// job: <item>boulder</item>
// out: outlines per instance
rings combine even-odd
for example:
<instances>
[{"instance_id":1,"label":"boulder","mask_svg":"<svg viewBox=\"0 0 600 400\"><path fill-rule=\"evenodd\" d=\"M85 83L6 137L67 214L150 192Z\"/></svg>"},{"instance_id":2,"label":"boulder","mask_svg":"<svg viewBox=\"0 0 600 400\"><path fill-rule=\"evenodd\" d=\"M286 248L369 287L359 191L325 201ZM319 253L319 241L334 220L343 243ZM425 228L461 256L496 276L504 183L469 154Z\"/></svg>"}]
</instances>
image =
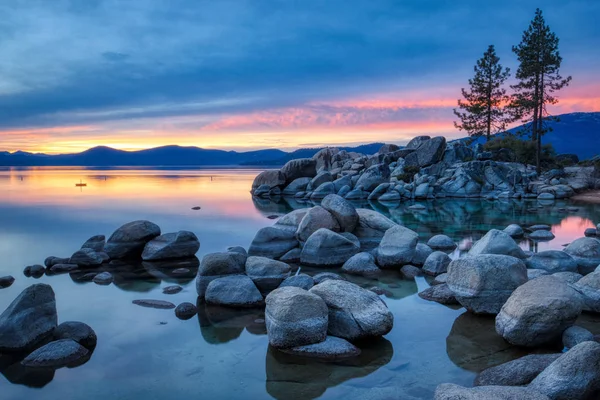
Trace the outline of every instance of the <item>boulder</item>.
<instances>
[{"instance_id":1,"label":"boulder","mask_svg":"<svg viewBox=\"0 0 600 400\"><path fill-rule=\"evenodd\" d=\"M411 262L411 264L418 266L422 266L425 262L427 258L428 257L433 253L433 249L427 245L422 243L417 243L416 250L415 248L415 253Z\"/></svg>"},{"instance_id":2,"label":"boulder","mask_svg":"<svg viewBox=\"0 0 600 400\"><path fill-rule=\"evenodd\" d=\"M537 241L547 241L551 240L555 238L555 236L552 232L544 230L536 230L538 231L531 232L527 237L532 240Z\"/></svg>"},{"instance_id":3,"label":"boulder","mask_svg":"<svg viewBox=\"0 0 600 400\"><path fill-rule=\"evenodd\" d=\"M142 260L148 261L193 257L200 248L200 242L194 233L187 231L178 231L180 232L163 234L150 241L146 244L142 253Z\"/></svg>"},{"instance_id":4,"label":"boulder","mask_svg":"<svg viewBox=\"0 0 600 400\"><path fill-rule=\"evenodd\" d=\"M342 271L346 273L354 275L367 276L373 276L378 274L381 272L375 263L375 257L369 253L365 252L361 252L353 256L343 264Z\"/></svg>"},{"instance_id":5,"label":"boulder","mask_svg":"<svg viewBox=\"0 0 600 400\"><path fill-rule=\"evenodd\" d=\"M52 256L50 256L45 259L44 264L47 268L51 268L53 266L57 264L64 264L69 263L70 258L63 258Z\"/></svg>"},{"instance_id":6,"label":"boulder","mask_svg":"<svg viewBox=\"0 0 600 400\"><path fill-rule=\"evenodd\" d=\"M379 245L377 252L377 263L382 268L390 268L402 266L411 262L415 254L418 237L417 233L401 225L395 225L386 231Z\"/></svg>"},{"instance_id":7,"label":"boulder","mask_svg":"<svg viewBox=\"0 0 600 400\"><path fill-rule=\"evenodd\" d=\"M25 276L30 277L38 278L42 276L46 273L46 269L44 266L35 264L37 265L35 265L27 266L24 270L23 272Z\"/></svg>"},{"instance_id":8,"label":"boulder","mask_svg":"<svg viewBox=\"0 0 600 400\"><path fill-rule=\"evenodd\" d=\"M563 251L549 250L533 254L530 258L526 259L525 262L528 268L539 269L547 271L550 273L565 272L578 272L578 264L569 254Z\"/></svg>"},{"instance_id":9,"label":"boulder","mask_svg":"<svg viewBox=\"0 0 600 400\"><path fill-rule=\"evenodd\" d=\"M435 277L433 281L432 280L431 285L438 285L442 284L447 283L447 278L448 274L446 272Z\"/></svg>"},{"instance_id":10,"label":"boulder","mask_svg":"<svg viewBox=\"0 0 600 400\"><path fill-rule=\"evenodd\" d=\"M64 339L51 342L29 354L21 363L24 367L47 368L58 368L80 364L83 360L87 360L89 353L87 349L73 340L69 339Z\"/></svg>"},{"instance_id":11,"label":"boulder","mask_svg":"<svg viewBox=\"0 0 600 400\"><path fill-rule=\"evenodd\" d=\"M551 364L534 379L528 387L546 395L553 400L566 400L585 399L590 398L591 395L595 395L600 388L600 344L595 342L587 341L577 345L557 359Z\"/></svg>"},{"instance_id":12,"label":"boulder","mask_svg":"<svg viewBox=\"0 0 600 400\"><path fill-rule=\"evenodd\" d=\"M95 275L92 279L94 283L101 285L108 285L114 281L114 276L110 273L105 271Z\"/></svg>"},{"instance_id":13,"label":"boulder","mask_svg":"<svg viewBox=\"0 0 600 400\"><path fill-rule=\"evenodd\" d=\"M54 331L54 340L70 339L88 349L95 349L97 342L97 336L93 329L88 325L84 323L75 321L68 321L60 324Z\"/></svg>"},{"instance_id":14,"label":"boulder","mask_svg":"<svg viewBox=\"0 0 600 400\"><path fill-rule=\"evenodd\" d=\"M55 296L51 286L44 284L34 284L21 292L0 316L0 352L18 352L31 349L51 336L57 325L57 316Z\"/></svg>"},{"instance_id":15,"label":"boulder","mask_svg":"<svg viewBox=\"0 0 600 400\"><path fill-rule=\"evenodd\" d=\"M283 262L273 260L263 257L251 256L247 258L245 266L246 273L252 280L258 289L263 293L267 293L277 288L284 280L290 276L291 269L289 265Z\"/></svg>"},{"instance_id":16,"label":"boulder","mask_svg":"<svg viewBox=\"0 0 600 400\"><path fill-rule=\"evenodd\" d=\"M447 283L450 289L454 292L459 303L472 312L486 314L497 314L516 288L528 281L526 267L522 261L510 256L491 254L475 257L460 258L451 262L448 267Z\"/></svg>"},{"instance_id":17,"label":"boulder","mask_svg":"<svg viewBox=\"0 0 600 400\"><path fill-rule=\"evenodd\" d=\"M91 249L96 252L102 252L104 251L105 241L105 236L103 235L95 235L87 240L81 247L82 249L87 248Z\"/></svg>"},{"instance_id":18,"label":"boulder","mask_svg":"<svg viewBox=\"0 0 600 400\"><path fill-rule=\"evenodd\" d=\"M418 293L419 297L429 301L433 301L441 304L448 305L455 305L459 304L455 296L454 292L451 291L447 284L438 284L430 287Z\"/></svg>"},{"instance_id":19,"label":"boulder","mask_svg":"<svg viewBox=\"0 0 600 400\"><path fill-rule=\"evenodd\" d=\"M346 237L325 228L320 228L309 237L301 251L301 263L306 265L327 267L343 265L346 261L359 252L360 247L352 240Z\"/></svg>"},{"instance_id":20,"label":"boulder","mask_svg":"<svg viewBox=\"0 0 600 400\"><path fill-rule=\"evenodd\" d=\"M279 288L286 287L297 287L305 290L309 290L313 287L315 283L313 277L306 274L299 274L297 275L291 276L287 278L280 284Z\"/></svg>"},{"instance_id":21,"label":"boulder","mask_svg":"<svg viewBox=\"0 0 600 400\"><path fill-rule=\"evenodd\" d=\"M546 368L553 362L561 356L561 353L553 353L551 354L531 354L484 370L477 375L474 382L474 386L526 386Z\"/></svg>"},{"instance_id":22,"label":"boulder","mask_svg":"<svg viewBox=\"0 0 600 400\"><path fill-rule=\"evenodd\" d=\"M443 234L439 234L434 236L428 240L427 244L431 249L436 250L443 250L447 251L454 250L457 246L455 242L449 237Z\"/></svg>"},{"instance_id":23,"label":"boulder","mask_svg":"<svg viewBox=\"0 0 600 400\"><path fill-rule=\"evenodd\" d=\"M307 186L310 182L312 178L306 177L302 177L294 180L288 184L282 192L282 196L293 196L297 193L306 191Z\"/></svg>"},{"instance_id":24,"label":"boulder","mask_svg":"<svg viewBox=\"0 0 600 400\"><path fill-rule=\"evenodd\" d=\"M245 308L258 307L263 304L263 298L260 292L253 282L248 276L242 275L231 275L212 280L207 286L205 296L206 303L228 307L239 308Z\"/></svg>"},{"instance_id":25,"label":"boulder","mask_svg":"<svg viewBox=\"0 0 600 400\"><path fill-rule=\"evenodd\" d=\"M518 346L534 347L552 343L560 340L563 333L568 327L572 326L581 313L583 304L575 290L571 288L564 282L552 276L541 276L522 285L515 290L503 306L496 318L496 331L510 343Z\"/></svg>"},{"instance_id":26,"label":"boulder","mask_svg":"<svg viewBox=\"0 0 600 400\"><path fill-rule=\"evenodd\" d=\"M524 231L521 226L520 226L516 224L512 224L508 226L503 230L503 231L513 238L519 238L523 236L524 236Z\"/></svg>"},{"instance_id":27,"label":"boulder","mask_svg":"<svg viewBox=\"0 0 600 400\"><path fill-rule=\"evenodd\" d=\"M378 246L386 231L397 224L380 213L369 209L359 208L357 212L359 216L359 221L357 226L353 233L359 240L361 244L361 249L366 250L372 249Z\"/></svg>"},{"instance_id":28,"label":"boulder","mask_svg":"<svg viewBox=\"0 0 600 400\"><path fill-rule=\"evenodd\" d=\"M417 136L410 140L407 144L405 148L408 149L414 150L418 149L421 145L430 140L432 140L430 136L423 135L421 136Z\"/></svg>"},{"instance_id":29,"label":"boulder","mask_svg":"<svg viewBox=\"0 0 600 400\"><path fill-rule=\"evenodd\" d=\"M318 188L325 183L330 183L334 180L330 172L325 170L320 172L312 179L308 185L306 190L310 191L314 190Z\"/></svg>"},{"instance_id":30,"label":"boulder","mask_svg":"<svg viewBox=\"0 0 600 400\"><path fill-rule=\"evenodd\" d=\"M329 312L328 334L351 341L365 338L385 335L391 331L393 324L393 316L383 301L374 293L350 282L338 280L327 280L313 287L309 292L319 296L326 302Z\"/></svg>"},{"instance_id":31,"label":"boulder","mask_svg":"<svg viewBox=\"0 0 600 400\"><path fill-rule=\"evenodd\" d=\"M569 349L576 346L578 344L587 341L594 341L594 336L591 332L586 329L579 326L571 326L564 331L562 335L562 342L565 348Z\"/></svg>"},{"instance_id":32,"label":"boulder","mask_svg":"<svg viewBox=\"0 0 600 400\"><path fill-rule=\"evenodd\" d=\"M580 294L583 301L583 309L591 312L600 313L600 271L595 271L581 278L570 287L574 288Z\"/></svg>"},{"instance_id":33,"label":"boulder","mask_svg":"<svg viewBox=\"0 0 600 400\"><path fill-rule=\"evenodd\" d=\"M270 193L271 189L272 190L270 186L266 184L263 184L252 190L252 192L253 196L265 198L269 197Z\"/></svg>"},{"instance_id":34,"label":"boulder","mask_svg":"<svg viewBox=\"0 0 600 400\"><path fill-rule=\"evenodd\" d=\"M471 388L467 388L453 384L446 383L438 386L435 391L434 400L551 400L546 396L528 388L521 387L501 386L482 386Z\"/></svg>"},{"instance_id":35,"label":"boulder","mask_svg":"<svg viewBox=\"0 0 600 400\"><path fill-rule=\"evenodd\" d=\"M301 242L305 242L313 233L322 228L324 228L333 231L338 231L340 230L338 222L331 213L321 206L315 206L307 212L301 221L296 233L297 239Z\"/></svg>"},{"instance_id":36,"label":"boulder","mask_svg":"<svg viewBox=\"0 0 600 400\"><path fill-rule=\"evenodd\" d=\"M327 336L325 340L321 342L287 349L282 349L283 352L293 355L303 357L319 359L327 361L336 361L358 356L361 352L359 348L345 340L334 336Z\"/></svg>"},{"instance_id":37,"label":"boulder","mask_svg":"<svg viewBox=\"0 0 600 400\"><path fill-rule=\"evenodd\" d=\"M271 258L278 258L284 255L289 251L295 248L299 245L295 232L288 229L280 229L278 223L274 226L261 228L256 234L248 250L248 254L254 256L261 256Z\"/></svg>"},{"instance_id":38,"label":"boulder","mask_svg":"<svg viewBox=\"0 0 600 400\"><path fill-rule=\"evenodd\" d=\"M112 260L118 259L139 258L147 242L148 242L161 234L159 226L147 220L138 220L126 224L117 229L109 238L105 245L104 250Z\"/></svg>"},{"instance_id":39,"label":"boulder","mask_svg":"<svg viewBox=\"0 0 600 400\"><path fill-rule=\"evenodd\" d=\"M301 250L300 248L294 248L279 258L280 261L287 263L298 263L300 262Z\"/></svg>"},{"instance_id":40,"label":"boulder","mask_svg":"<svg viewBox=\"0 0 600 400\"><path fill-rule=\"evenodd\" d=\"M420 144L420 145L415 152L408 154L405 158L405 167L419 167L421 168L429 166L439 162L443 157L446 146L446 139L443 137L435 137Z\"/></svg>"},{"instance_id":41,"label":"boulder","mask_svg":"<svg viewBox=\"0 0 600 400\"><path fill-rule=\"evenodd\" d=\"M198 311L197 306L189 302L185 302L180 304L175 308L175 313L176 317L182 320L186 320L190 319L197 314Z\"/></svg>"},{"instance_id":42,"label":"boulder","mask_svg":"<svg viewBox=\"0 0 600 400\"><path fill-rule=\"evenodd\" d=\"M279 170L268 170L260 173L254 180L252 186L251 193L256 194L255 192L260 186L266 185L270 189L277 187L283 187L286 182L286 176Z\"/></svg>"},{"instance_id":43,"label":"boulder","mask_svg":"<svg viewBox=\"0 0 600 400\"><path fill-rule=\"evenodd\" d=\"M402 279L409 280L413 280L418 276L422 276L423 274L420 268L417 267L413 265L405 265L400 268L400 274L402 278Z\"/></svg>"},{"instance_id":44,"label":"boulder","mask_svg":"<svg viewBox=\"0 0 600 400\"><path fill-rule=\"evenodd\" d=\"M342 197L335 194L332 194L325 197L321 203L321 206L333 216L337 222L342 232L353 232L358 224L359 220L359 216L354 206Z\"/></svg>"},{"instance_id":45,"label":"boulder","mask_svg":"<svg viewBox=\"0 0 600 400\"><path fill-rule=\"evenodd\" d=\"M553 276L564 281L569 284L573 284L579 281L579 280L584 276L580 274L575 272L556 272L558 273L553 273L552 276Z\"/></svg>"},{"instance_id":46,"label":"boulder","mask_svg":"<svg viewBox=\"0 0 600 400\"><path fill-rule=\"evenodd\" d=\"M275 290L268 295L266 299L265 319L268 337L270 345L277 348L291 348L323 342L327 338L328 315L327 305L319 296L298 287L287 286Z\"/></svg>"},{"instance_id":47,"label":"boulder","mask_svg":"<svg viewBox=\"0 0 600 400\"><path fill-rule=\"evenodd\" d=\"M484 254L490 254L507 255L521 259L525 259L526 255L513 239L506 233L500 230L492 229L483 237L475 243L469 251L468 256L473 257Z\"/></svg>"},{"instance_id":48,"label":"boulder","mask_svg":"<svg viewBox=\"0 0 600 400\"><path fill-rule=\"evenodd\" d=\"M295 233L302 220L306 214L311 208L302 208L294 210L278 219L274 226L274 228L291 231Z\"/></svg>"},{"instance_id":49,"label":"boulder","mask_svg":"<svg viewBox=\"0 0 600 400\"><path fill-rule=\"evenodd\" d=\"M390 170L387 164L381 163L372 166L366 169L359 178L355 186L356 187L362 187L364 191L370 192L382 183L389 182L390 178Z\"/></svg>"},{"instance_id":50,"label":"boulder","mask_svg":"<svg viewBox=\"0 0 600 400\"><path fill-rule=\"evenodd\" d=\"M207 253L202 259L198 271L196 281L196 286L197 292L200 298L204 297L207 288L210 282L216 279L230 275L237 275L245 273L245 265L247 257L239 253L232 252Z\"/></svg>"},{"instance_id":51,"label":"boulder","mask_svg":"<svg viewBox=\"0 0 600 400\"><path fill-rule=\"evenodd\" d=\"M317 285L327 280L345 280L343 277L335 273L329 272L323 272L313 276L314 284L315 285Z\"/></svg>"},{"instance_id":52,"label":"boulder","mask_svg":"<svg viewBox=\"0 0 600 400\"><path fill-rule=\"evenodd\" d=\"M572 257L578 264L580 273L585 274L592 272L600 263L600 240L588 237L584 237L575 240L563 250Z\"/></svg>"},{"instance_id":53,"label":"boulder","mask_svg":"<svg viewBox=\"0 0 600 400\"><path fill-rule=\"evenodd\" d=\"M584 236L589 237L596 237L598 232L596 229L597 228L587 228L584 232Z\"/></svg>"},{"instance_id":54,"label":"boulder","mask_svg":"<svg viewBox=\"0 0 600 400\"><path fill-rule=\"evenodd\" d=\"M530 280L535 279L541 276L548 275L549 275L549 272L544 270L538 269L527 269L527 274L528 280Z\"/></svg>"},{"instance_id":55,"label":"boulder","mask_svg":"<svg viewBox=\"0 0 600 400\"><path fill-rule=\"evenodd\" d=\"M75 264L81 267L93 267L101 265L103 261L103 259L97 252L90 248L82 248L76 252L71 256L69 264Z\"/></svg>"},{"instance_id":56,"label":"boulder","mask_svg":"<svg viewBox=\"0 0 600 400\"><path fill-rule=\"evenodd\" d=\"M428 256L423 266L422 270L426 275L436 276L447 272L447 268L451 261L450 257L445 253L441 251L435 251Z\"/></svg>"},{"instance_id":57,"label":"boulder","mask_svg":"<svg viewBox=\"0 0 600 400\"><path fill-rule=\"evenodd\" d=\"M302 158L288 161L281 169L281 173L285 176L287 185L294 181L298 179L307 178L313 178L317 174L316 167L317 161L311 158Z\"/></svg>"}]
</instances>

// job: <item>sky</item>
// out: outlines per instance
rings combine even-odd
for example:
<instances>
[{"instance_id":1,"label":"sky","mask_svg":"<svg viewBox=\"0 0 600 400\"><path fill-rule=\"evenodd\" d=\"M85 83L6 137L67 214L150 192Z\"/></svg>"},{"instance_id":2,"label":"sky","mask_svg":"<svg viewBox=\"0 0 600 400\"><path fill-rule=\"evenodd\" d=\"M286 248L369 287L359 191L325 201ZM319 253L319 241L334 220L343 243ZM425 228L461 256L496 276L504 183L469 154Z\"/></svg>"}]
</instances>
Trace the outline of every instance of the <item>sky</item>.
<instances>
[{"instance_id":1,"label":"sky","mask_svg":"<svg viewBox=\"0 0 600 400\"><path fill-rule=\"evenodd\" d=\"M5 0L0 6L0 151L24 151L54 153L77 152L99 145L131 150L171 144L244 151L265 148L293 149L329 145L351 145L375 142L403 144L415 135L426 134L455 138L465 136L454 128L452 110L475 65L489 44L494 44L503 64L515 72L518 64L510 48L518 43L540 3L547 22L560 39L563 75L573 75L573 83L559 94L560 103L550 110L555 114L579 111L600 111L600 23L600 1L596 0L504 0L500 2L461 0L109 0Z\"/></svg>"}]
</instances>

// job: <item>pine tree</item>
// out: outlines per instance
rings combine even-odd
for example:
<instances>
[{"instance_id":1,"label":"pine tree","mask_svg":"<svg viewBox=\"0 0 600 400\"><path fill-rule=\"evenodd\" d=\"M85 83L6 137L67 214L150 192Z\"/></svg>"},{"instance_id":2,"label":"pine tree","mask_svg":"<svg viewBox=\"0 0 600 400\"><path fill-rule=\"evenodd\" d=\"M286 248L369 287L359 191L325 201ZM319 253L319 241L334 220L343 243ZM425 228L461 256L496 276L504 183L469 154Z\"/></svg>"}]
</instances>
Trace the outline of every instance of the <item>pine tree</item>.
<instances>
[{"instance_id":1,"label":"pine tree","mask_svg":"<svg viewBox=\"0 0 600 400\"><path fill-rule=\"evenodd\" d=\"M475 75L469 82L470 90L462 89L462 95L465 100L458 100L458 106L461 111L454 109L454 114L460 119L460 123L454 122L456 128L466 131L470 136L479 137L485 134L488 141L492 134L504 131L509 120L504 110L504 105L510 100L502 86L510 74L509 68L505 68L499 63L500 59L496 54L494 46L490 45L482 58L478 60L474 68Z\"/></svg>"},{"instance_id":2,"label":"pine tree","mask_svg":"<svg viewBox=\"0 0 600 400\"><path fill-rule=\"evenodd\" d=\"M521 119L524 125L523 133L531 135L531 140L536 143L536 165L538 173L540 172L540 161L542 149L542 136L551 129L545 123L556 118L549 115L547 108L547 104L556 104L559 100L552 94L569 84L571 77L563 78L559 72L562 60L558 50L559 39L546 24L541 9L536 9L535 16L528 28L523 34L521 43L513 47L513 51L517 56L520 63L515 77L520 81L515 85L511 86L515 92L512 98L510 108L515 119Z\"/></svg>"}]
</instances>

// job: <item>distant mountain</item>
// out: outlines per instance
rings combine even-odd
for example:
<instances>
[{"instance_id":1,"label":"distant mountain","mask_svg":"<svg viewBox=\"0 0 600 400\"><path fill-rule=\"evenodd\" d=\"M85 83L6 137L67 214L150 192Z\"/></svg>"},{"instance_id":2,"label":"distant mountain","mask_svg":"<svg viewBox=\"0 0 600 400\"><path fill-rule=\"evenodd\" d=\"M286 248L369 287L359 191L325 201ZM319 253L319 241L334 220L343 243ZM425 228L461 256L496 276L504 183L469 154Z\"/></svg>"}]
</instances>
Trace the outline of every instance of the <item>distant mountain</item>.
<instances>
[{"instance_id":1,"label":"distant mountain","mask_svg":"<svg viewBox=\"0 0 600 400\"><path fill-rule=\"evenodd\" d=\"M580 159L588 159L600 153L600 112L591 112L587 113L572 113L559 115L559 122L548 122L553 130L544 135L542 140L544 144L552 144L557 154L577 154ZM508 131L513 133L518 132L521 127L517 127ZM475 143L484 143L486 138L480 138Z\"/></svg>"},{"instance_id":2,"label":"distant mountain","mask_svg":"<svg viewBox=\"0 0 600 400\"><path fill-rule=\"evenodd\" d=\"M0 166L95 166L99 167L120 166L209 166L256 165L282 165L289 160L297 158L310 157L318 152L321 148L309 149L300 149L293 152L286 152L276 149L268 149L255 151L243 152L204 149L196 147L167 146L135 151L125 151L103 146L98 146L80 153L53 155L28 153L20 151L14 153L0 152ZM375 153L381 147L381 143L354 147L348 147L342 148L350 151L363 152L369 154Z\"/></svg>"}]
</instances>

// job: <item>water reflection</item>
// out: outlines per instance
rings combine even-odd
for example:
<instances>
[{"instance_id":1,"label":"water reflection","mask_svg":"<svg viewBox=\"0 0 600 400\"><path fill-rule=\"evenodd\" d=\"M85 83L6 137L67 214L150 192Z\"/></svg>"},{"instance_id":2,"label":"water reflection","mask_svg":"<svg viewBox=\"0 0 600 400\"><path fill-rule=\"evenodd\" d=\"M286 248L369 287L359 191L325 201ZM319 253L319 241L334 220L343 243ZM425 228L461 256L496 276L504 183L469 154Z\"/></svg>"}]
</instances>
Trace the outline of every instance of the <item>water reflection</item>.
<instances>
[{"instance_id":1,"label":"water reflection","mask_svg":"<svg viewBox=\"0 0 600 400\"><path fill-rule=\"evenodd\" d=\"M259 308L255 309L235 309L207 304L201 301L197 303L198 311L198 320L202 336L207 343L212 344L220 344L229 342L238 338L245 329L250 333L257 335L266 335L266 326L264 320L264 310Z\"/></svg>"},{"instance_id":2,"label":"water reflection","mask_svg":"<svg viewBox=\"0 0 600 400\"><path fill-rule=\"evenodd\" d=\"M342 361L330 363L311 360L286 354L269 347L266 357L266 389L269 394L278 400L299 399L313 399L322 395L328 388L336 386L351 379L367 376L390 362L394 353L392 343L382 337L360 345L361 354L357 357Z\"/></svg>"}]
</instances>

